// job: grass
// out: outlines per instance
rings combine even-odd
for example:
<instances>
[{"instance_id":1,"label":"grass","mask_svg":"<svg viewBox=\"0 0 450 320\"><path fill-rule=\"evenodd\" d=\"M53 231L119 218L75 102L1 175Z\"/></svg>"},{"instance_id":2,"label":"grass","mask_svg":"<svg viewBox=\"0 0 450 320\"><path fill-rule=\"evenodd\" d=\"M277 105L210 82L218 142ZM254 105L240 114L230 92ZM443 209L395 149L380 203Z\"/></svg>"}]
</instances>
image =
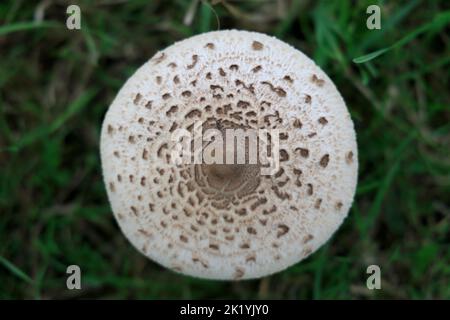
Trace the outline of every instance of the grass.
<instances>
[{"instance_id":1,"label":"grass","mask_svg":"<svg viewBox=\"0 0 450 320\"><path fill-rule=\"evenodd\" d=\"M378 1L382 9L382 30L367 30L365 8L374 1L229 1L201 2L196 7L189 1L76 1L82 12L82 31L65 29L66 8L75 1L34 2L30 1L1 1L0 9L0 299L158 298L391 299L450 299L450 201L450 85L449 81L450 53L450 11L445 1ZM360 169L357 195L349 216L331 241L308 259L278 274L258 280L238 282L214 282L177 275L145 259L122 236L111 214L101 176L98 146L100 125L108 106L126 79L158 50L189 35L216 29L236 28L260 31L279 37L312 57L331 77L343 95L351 112L358 135ZM66 267L72 264L81 265L83 291L66 290ZM371 264L380 265L382 273L382 290L366 290L366 267ZM193 17L190 26L183 23L189 13Z\"/></svg>"}]
</instances>

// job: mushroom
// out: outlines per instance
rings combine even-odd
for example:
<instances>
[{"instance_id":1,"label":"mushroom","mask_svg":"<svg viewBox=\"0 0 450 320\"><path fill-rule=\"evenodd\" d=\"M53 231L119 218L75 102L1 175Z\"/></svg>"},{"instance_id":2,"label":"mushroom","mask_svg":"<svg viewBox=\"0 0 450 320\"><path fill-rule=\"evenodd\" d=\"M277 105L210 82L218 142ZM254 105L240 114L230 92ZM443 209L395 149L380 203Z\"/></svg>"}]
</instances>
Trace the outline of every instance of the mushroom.
<instances>
[{"instance_id":1,"label":"mushroom","mask_svg":"<svg viewBox=\"0 0 450 320\"><path fill-rule=\"evenodd\" d=\"M101 131L101 157L104 180L114 215L122 231L132 244L147 257L168 268L187 275L212 279L245 279L261 277L280 271L304 259L323 245L339 227L347 215L353 201L357 180L357 146L353 124L344 101L331 80L315 63L298 50L273 37L253 32L228 30L201 34L176 43L158 53L135 72L121 89L106 114ZM247 156L244 163L173 162L177 143L172 136L180 128L193 134L197 123L222 133L226 130L278 130L279 147L266 149L280 160L274 172L262 175L263 162L250 163ZM201 152L207 145L201 140ZM224 139L225 145L232 143Z\"/></svg>"}]
</instances>

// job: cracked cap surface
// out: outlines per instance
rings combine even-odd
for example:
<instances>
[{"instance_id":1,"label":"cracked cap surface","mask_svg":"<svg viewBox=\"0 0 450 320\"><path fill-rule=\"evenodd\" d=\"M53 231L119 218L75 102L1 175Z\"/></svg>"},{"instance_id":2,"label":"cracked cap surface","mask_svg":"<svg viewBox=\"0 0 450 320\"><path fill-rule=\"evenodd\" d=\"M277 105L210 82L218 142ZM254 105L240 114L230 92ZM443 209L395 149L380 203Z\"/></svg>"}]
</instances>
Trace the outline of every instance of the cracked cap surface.
<instances>
[{"instance_id":1,"label":"cracked cap surface","mask_svg":"<svg viewBox=\"0 0 450 320\"><path fill-rule=\"evenodd\" d=\"M275 38L255 32L230 30L205 33L180 41L160 52L137 70L121 89L106 114L101 131L101 157L104 179L112 209L122 231L133 245L149 258L172 270L197 277L216 279L244 279L261 277L284 269L300 261L315 251L328 240L344 220L351 206L357 182L357 147L353 123L342 97L326 74L310 59L298 50ZM201 165L190 164L174 165L170 160L174 144L170 136L177 128L191 130L196 120L211 128L278 129L280 133L279 168L274 175L261 175L259 165Z\"/></svg>"}]
</instances>

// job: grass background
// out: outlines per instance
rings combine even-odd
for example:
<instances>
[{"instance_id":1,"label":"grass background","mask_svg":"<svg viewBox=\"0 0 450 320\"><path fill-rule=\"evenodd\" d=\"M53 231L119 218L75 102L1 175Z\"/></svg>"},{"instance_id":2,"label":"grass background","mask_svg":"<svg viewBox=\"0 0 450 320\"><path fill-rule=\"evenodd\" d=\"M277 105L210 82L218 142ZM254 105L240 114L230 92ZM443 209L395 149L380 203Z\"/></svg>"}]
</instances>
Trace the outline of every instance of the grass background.
<instances>
[{"instance_id":1,"label":"grass background","mask_svg":"<svg viewBox=\"0 0 450 320\"><path fill-rule=\"evenodd\" d=\"M447 1L256 1L128 1L112 0L90 1L17 1L0 1L0 298L38 299L109 298L179 298L376 299L427 298L450 299L450 156L450 71L450 9ZM260 31L279 37L309 55L328 73L344 96L353 118L358 136L360 171L355 203L346 221L330 242L306 260L278 274L258 280L235 282L219 282L196 279L175 274L147 260L125 240L112 216L101 177L99 154L99 129L107 108L126 79L158 50L180 39L218 28L234 28ZM65 27L66 9L69 4L79 4L82 14L82 31L69 30ZM82 290L66 290L66 266L77 263L82 269ZM366 267L371 264L380 265L382 274L382 290L366 290ZM367 5L378 3L382 10L382 30L366 29ZM381 56L366 55L383 49Z\"/></svg>"}]
</instances>

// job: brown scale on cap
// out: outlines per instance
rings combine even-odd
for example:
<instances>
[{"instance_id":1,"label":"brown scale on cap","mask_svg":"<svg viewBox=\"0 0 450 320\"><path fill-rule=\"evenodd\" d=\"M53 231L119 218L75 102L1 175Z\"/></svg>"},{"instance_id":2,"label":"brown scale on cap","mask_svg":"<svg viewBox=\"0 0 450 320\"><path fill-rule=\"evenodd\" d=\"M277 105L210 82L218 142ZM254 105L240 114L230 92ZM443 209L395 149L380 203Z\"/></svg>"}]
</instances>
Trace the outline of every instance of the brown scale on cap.
<instances>
[{"instance_id":1,"label":"brown scale on cap","mask_svg":"<svg viewBox=\"0 0 450 320\"><path fill-rule=\"evenodd\" d=\"M276 39L262 34L240 31L220 31L200 35L177 43L160 52L133 75L113 102L104 120L101 139L101 156L104 177L113 211L127 238L148 257L175 271L195 276L216 279L243 279L259 277L276 272L302 259L319 248L341 224L350 207L356 185L357 153L354 129L344 102L326 75L311 60L295 49ZM175 163L176 140L171 138L180 128L191 134L215 130L223 139L223 161L229 156L233 163ZM251 163L250 140L255 138L251 133L261 129L276 130L268 133L266 145L259 140L255 150L258 156L264 151L279 160L271 164L279 166L270 174L262 174L268 166L264 158ZM248 139L233 149L234 141L225 137L231 129L248 135ZM201 154L211 149L212 140L199 140ZM279 137L279 147L266 147ZM238 149L244 156L244 163L238 163Z\"/></svg>"}]
</instances>

